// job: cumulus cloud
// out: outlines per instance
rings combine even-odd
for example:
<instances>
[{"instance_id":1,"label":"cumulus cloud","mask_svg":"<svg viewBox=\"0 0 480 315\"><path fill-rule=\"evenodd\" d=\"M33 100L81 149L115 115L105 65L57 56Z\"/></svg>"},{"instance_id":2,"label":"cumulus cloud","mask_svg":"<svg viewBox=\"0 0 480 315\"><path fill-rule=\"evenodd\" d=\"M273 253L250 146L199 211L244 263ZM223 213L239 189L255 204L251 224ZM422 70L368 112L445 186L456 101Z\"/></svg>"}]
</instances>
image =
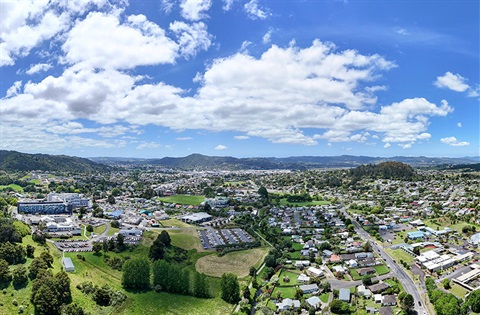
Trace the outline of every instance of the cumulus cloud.
<instances>
[{"instance_id":1,"label":"cumulus cloud","mask_svg":"<svg viewBox=\"0 0 480 315\"><path fill-rule=\"evenodd\" d=\"M462 124L463 123L459 122L457 123L457 127L462 128Z\"/></svg>"},{"instance_id":2,"label":"cumulus cloud","mask_svg":"<svg viewBox=\"0 0 480 315\"><path fill-rule=\"evenodd\" d=\"M25 124L57 126L55 130L76 130L75 133L50 133L64 138L70 134L87 133L88 129L78 125L62 125L68 122L86 119L95 124L106 125L109 129L95 128L95 132L104 136L108 134L121 135L128 133L137 134L142 131L135 127L126 130L124 126L143 126L152 124L178 131L187 129L236 132L245 137L262 137L274 143L316 145L318 140L323 139L329 142L365 142L375 137L386 143L413 143L431 138L428 129L430 117L445 116L454 110L444 101L437 105L422 98L407 99L372 110L377 100L375 82L382 74L396 65L378 55L365 55L353 50L340 51L332 44L316 40L309 46L302 48L292 43L287 47L272 46L257 58L245 52L213 60L203 72L195 76L200 88L191 93L163 82L143 83L140 78L119 69L138 65L138 61L127 60L122 57L116 61L104 61L112 65L93 69L89 67L78 67L78 63L88 62L93 65L100 62L82 57L59 76L49 76L39 82L27 82L21 91L21 82L14 87L9 95L3 99L0 114L5 127ZM147 29L148 21L142 15L129 18L129 25L141 25ZM101 15L94 17L117 27L123 27L115 17ZM318 133L314 135L305 134L307 129ZM133 30L134 34L143 38L143 34ZM24 143L19 135L18 141ZM93 18L90 14L86 19Z\"/></svg>"},{"instance_id":3,"label":"cumulus cloud","mask_svg":"<svg viewBox=\"0 0 480 315\"><path fill-rule=\"evenodd\" d=\"M468 146L471 144L468 142L464 141L460 141L455 138L457 137L452 136L450 137L442 138L439 140L443 143L447 144L451 146Z\"/></svg>"},{"instance_id":4,"label":"cumulus cloud","mask_svg":"<svg viewBox=\"0 0 480 315\"><path fill-rule=\"evenodd\" d=\"M399 144L398 145L398 146L404 149L410 149L412 146L412 144L410 143L403 144L401 143Z\"/></svg>"},{"instance_id":5,"label":"cumulus cloud","mask_svg":"<svg viewBox=\"0 0 480 315\"><path fill-rule=\"evenodd\" d=\"M216 150L220 150L218 151L226 150L228 147L224 145L218 145L213 149Z\"/></svg>"},{"instance_id":6,"label":"cumulus cloud","mask_svg":"<svg viewBox=\"0 0 480 315\"><path fill-rule=\"evenodd\" d=\"M391 144L389 143L385 143L384 148L390 148L391 146Z\"/></svg>"},{"instance_id":7,"label":"cumulus cloud","mask_svg":"<svg viewBox=\"0 0 480 315\"><path fill-rule=\"evenodd\" d=\"M262 38L262 42L263 44L267 44L270 43L272 34L273 34L273 30L271 27L266 34L265 33L263 37Z\"/></svg>"},{"instance_id":8,"label":"cumulus cloud","mask_svg":"<svg viewBox=\"0 0 480 315\"><path fill-rule=\"evenodd\" d=\"M142 142L138 145L137 145L136 149L140 150L147 149L155 149L160 147L162 146L158 143L154 142Z\"/></svg>"},{"instance_id":9,"label":"cumulus cloud","mask_svg":"<svg viewBox=\"0 0 480 315\"><path fill-rule=\"evenodd\" d=\"M234 139L237 140L245 140L251 138L248 136L242 135L241 135L234 136Z\"/></svg>"},{"instance_id":10,"label":"cumulus cloud","mask_svg":"<svg viewBox=\"0 0 480 315\"><path fill-rule=\"evenodd\" d=\"M475 87L469 86L466 82L469 80L465 78L458 74L454 74L450 72L446 72L445 75L437 77L436 82L435 80L434 85L440 88L446 88L458 92L468 92L468 97L479 97L479 86Z\"/></svg>"},{"instance_id":11,"label":"cumulus cloud","mask_svg":"<svg viewBox=\"0 0 480 315\"><path fill-rule=\"evenodd\" d=\"M31 66L25 73L29 75L32 75L41 72L47 71L52 68L52 65L44 63L39 63L41 64L36 64Z\"/></svg>"},{"instance_id":12,"label":"cumulus cloud","mask_svg":"<svg viewBox=\"0 0 480 315\"><path fill-rule=\"evenodd\" d=\"M265 19L269 16L266 10L261 8L258 3L258 0L251 0L245 4L244 7L245 12L246 12L251 19Z\"/></svg>"},{"instance_id":13,"label":"cumulus cloud","mask_svg":"<svg viewBox=\"0 0 480 315\"><path fill-rule=\"evenodd\" d=\"M195 23L189 24L182 22L176 21L171 23L169 28L173 31L177 38L179 52L183 57L195 56L198 51L203 50L208 50L212 43L212 35L208 33L206 24L202 22Z\"/></svg>"},{"instance_id":14,"label":"cumulus cloud","mask_svg":"<svg viewBox=\"0 0 480 315\"><path fill-rule=\"evenodd\" d=\"M184 141L193 140L193 138L191 137L177 137L176 140L179 141Z\"/></svg>"},{"instance_id":15,"label":"cumulus cloud","mask_svg":"<svg viewBox=\"0 0 480 315\"><path fill-rule=\"evenodd\" d=\"M228 11L232 8L233 4L236 1L234 0L223 0L223 10Z\"/></svg>"},{"instance_id":16,"label":"cumulus cloud","mask_svg":"<svg viewBox=\"0 0 480 315\"><path fill-rule=\"evenodd\" d=\"M205 12L209 10L212 4L211 0L181 0L180 5L181 13L184 18L188 20L197 21L206 18L207 16Z\"/></svg>"}]
</instances>

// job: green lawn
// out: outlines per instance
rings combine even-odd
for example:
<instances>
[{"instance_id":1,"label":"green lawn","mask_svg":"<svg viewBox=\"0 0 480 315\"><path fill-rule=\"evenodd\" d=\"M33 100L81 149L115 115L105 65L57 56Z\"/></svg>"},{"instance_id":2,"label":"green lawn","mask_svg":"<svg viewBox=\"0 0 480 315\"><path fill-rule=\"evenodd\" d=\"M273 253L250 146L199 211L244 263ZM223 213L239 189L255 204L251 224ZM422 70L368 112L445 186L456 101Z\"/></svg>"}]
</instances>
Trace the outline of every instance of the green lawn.
<instances>
[{"instance_id":1,"label":"green lawn","mask_svg":"<svg viewBox=\"0 0 480 315\"><path fill-rule=\"evenodd\" d=\"M284 298L289 298L294 299L296 291L296 287L291 287L293 286L287 287L285 287L277 286L272 293L271 297L276 299L277 297L277 292L281 292L281 297Z\"/></svg>"},{"instance_id":2,"label":"green lawn","mask_svg":"<svg viewBox=\"0 0 480 315\"><path fill-rule=\"evenodd\" d=\"M107 232L107 236L112 236L119 232L119 230L121 229L117 228L110 227L110 228Z\"/></svg>"},{"instance_id":3,"label":"green lawn","mask_svg":"<svg viewBox=\"0 0 480 315\"><path fill-rule=\"evenodd\" d=\"M10 188L14 191L19 193L23 192L23 188L20 186L16 184L10 184L8 185L0 185L0 191L5 189Z\"/></svg>"},{"instance_id":4,"label":"green lawn","mask_svg":"<svg viewBox=\"0 0 480 315\"><path fill-rule=\"evenodd\" d=\"M356 269L350 269L349 271L351 276L354 281L361 280L362 278L363 277L359 275Z\"/></svg>"},{"instance_id":5,"label":"green lawn","mask_svg":"<svg viewBox=\"0 0 480 315\"><path fill-rule=\"evenodd\" d=\"M385 265L378 265L373 267L376 271L378 275L383 275L388 273L389 272L389 268Z\"/></svg>"},{"instance_id":6,"label":"green lawn","mask_svg":"<svg viewBox=\"0 0 480 315\"><path fill-rule=\"evenodd\" d=\"M411 263L414 261L414 257L407 253L401 249L399 249L393 250L388 248L384 250L395 260L396 260L398 264L402 260L410 264Z\"/></svg>"},{"instance_id":7,"label":"green lawn","mask_svg":"<svg viewBox=\"0 0 480 315\"><path fill-rule=\"evenodd\" d=\"M165 220L161 221L162 226L166 227L170 227L174 226L182 228L184 227L188 227L193 228L194 226L181 221L177 219L167 219L169 220Z\"/></svg>"},{"instance_id":8,"label":"green lawn","mask_svg":"<svg viewBox=\"0 0 480 315\"><path fill-rule=\"evenodd\" d=\"M452 288L451 286L450 292L459 298L461 298L463 299L468 292L466 289L462 287L457 284L452 283Z\"/></svg>"},{"instance_id":9,"label":"green lawn","mask_svg":"<svg viewBox=\"0 0 480 315\"><path fill-rule=\"evenodd\" d=\"M324 293L319 296L320 300L324 303L328 303L328 298L329 300L330 293L328 292L329 293Z\"/></svg>"},{"instance_id":10,"label":"green lawn","mask_svg":"<svg viewBox=\"0 0 480 315\"><path fill-rule=\"evenodd\" d=\"M290 252L289 254L291 259L295 259L296 260L300 259L301 255L300 251L296 251L294 252Z\"/></svg>"},{"instance_id":11,"label":"green lawn","mask_svg":"<svg viewBox=\"0 0 480 315\"><path fill-rule=\"evenodd\" d=\"M298 281L298 276L299 274L289 271L283 270L279 277L279 285L284 286L294 286L299 284ZM283 281L284 276L289 278L289 281L287 282Z\"/></svg>"},{"instance_id":12,"label":"green lawn","mask_svg":"<svg viewBox=\"0 0 480 315\"><path fill-rule=\"evenodd\" d=\"M292 243L292 248L297 251L299 251L303 249L304 245L305 244L296 243Z\"/></svg>"},{"instance_id":13,"label":"green lawn","mask_svg":"<svg viewBox=\"0 0 480 315\"><path fill-rule=\"evenodd\" d=\"M197 233L197 230L193 229L189 230L172 230L167 231L171 237L172 245L187 250L195 249L200 252L201 251L205 251L202 245L199 237Z\"/></svg>"},{"instance_id":14,"label":"green lawn","mask_svg":"<svg viewBox=\"0 0 480 315\"><path fill-rule=\"evenodd\" d=\"M106 227L106 224L103 224L99 226L94 228L94 232L96 235L100 235L101 234L105 231Z\"/></svg>"},{"instance_id":15,"label":"green lawn","mask_svg":"<svg viewBox=\"0 0 480 315\"><path fill-rule=\"evenodd\" d=\"M203 196L182 195L181 195L172 195L174 196L161 197L157 199L160 200L164 202L171 203L187 205L200 205L205 199L205 197Z\"/></svg>"}]
</instances>

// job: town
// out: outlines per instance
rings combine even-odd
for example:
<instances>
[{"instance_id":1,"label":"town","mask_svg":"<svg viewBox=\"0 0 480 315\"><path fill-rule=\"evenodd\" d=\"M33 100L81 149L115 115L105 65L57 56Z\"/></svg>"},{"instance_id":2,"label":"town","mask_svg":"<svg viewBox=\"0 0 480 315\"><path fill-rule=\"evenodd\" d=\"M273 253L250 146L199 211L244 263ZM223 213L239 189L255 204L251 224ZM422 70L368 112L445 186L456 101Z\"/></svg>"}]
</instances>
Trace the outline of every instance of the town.
<instances>
[{"instance_id":1,"label":"town","mask_svg":"<svg viewBox=\"0 0 480 315\"><path fill-rule=\"evenodd\" d=\"M122 165L108 172L87 173L43 172L2 172L1 179L2 232L0 255L3 295L0 314L29 313L47 314L51 311L35 291L47 277L42 272L68 272L71 299L75 303L63 308L62 314L121 314L143 309L149 312L194 314L192 304L199 314L440 314L475 314L480 312L480 254L477 250L480 239L480 177L478 172L461 170L415 169L399 162L386 162L375 166L333 169L291 170L245 170L227 171L166 169L154 166L135 167ZM187 283L187 288L176 287L158 272L169 268ZM140 262L147 264L148 274L144 283L128 281L130 267L140 274ZM13 257L11 246L22 249L27 245L25 257ZM172 298L182 302L168 304ZM20 233L20 242L14 239Z\"/></svg>"}]
</instances>

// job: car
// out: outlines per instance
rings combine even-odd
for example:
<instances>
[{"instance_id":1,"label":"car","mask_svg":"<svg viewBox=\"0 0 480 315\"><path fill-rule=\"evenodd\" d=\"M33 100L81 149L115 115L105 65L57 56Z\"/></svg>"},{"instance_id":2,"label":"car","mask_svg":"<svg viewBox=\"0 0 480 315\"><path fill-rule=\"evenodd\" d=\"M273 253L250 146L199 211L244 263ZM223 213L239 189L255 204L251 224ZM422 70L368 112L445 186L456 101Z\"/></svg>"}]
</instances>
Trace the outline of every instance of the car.
<instances>
[{"instance_id":1,"label":"car","mask_svg":"<svg viewBox=\"0 0 480 315\"><path fill-rule=\"evenodd\" d=\"M418 301L418 305L421 306L422 306L421 301Z\"/></svg>"}]
</instances>

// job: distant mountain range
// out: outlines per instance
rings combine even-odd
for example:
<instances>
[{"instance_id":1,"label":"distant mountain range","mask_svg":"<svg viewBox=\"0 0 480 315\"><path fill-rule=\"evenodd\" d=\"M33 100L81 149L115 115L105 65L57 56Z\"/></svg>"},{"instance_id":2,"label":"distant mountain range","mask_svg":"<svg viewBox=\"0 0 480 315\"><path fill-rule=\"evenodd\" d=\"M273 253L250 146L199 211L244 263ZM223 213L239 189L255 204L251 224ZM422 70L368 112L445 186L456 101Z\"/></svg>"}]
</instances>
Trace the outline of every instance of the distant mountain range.
<instances>
[{"instance_id":1,"label":"distant mountain range","mask_svg":"<svg viewBox=\"0 0 480 315\"><path fill-rule=\"evenodd\" d=\"M36 154L29 154L12 151L0 150L0 170L17 171L29 171L33 170L50 171L73 172L81 172L83 173L88 172L105 171L111 168L104 164L100 164L85 158L74 157L70 156L60 155Z\"/></svg>"},{"instance_id":2,"label":"distant mountain range","mask_svg":"<svg viewBox=\"0 0 480 315\"><path fill-rule=\"evenodd\" d=\"M247 169L258 170L285 169L300 170L318 168L327 168L354 167L367 164L376 164L387 161L401 162L416 167L432 167L452 169L459 165L472 165L480 161L478 157L453 158L421 157L404 157L400 156L387 158L381 157L357 156L348 155L336 156L304 156L280 158L271 157L255 158L243 158L212 156L194 154L184 157L167 157L155 159L133 158L98 157L88 159L63 155L29 154L12 151L0 150L0 169L4 170L23 171L39 170L46 171L79 172L87 172L106 171L110 169L112 165L124 164L135 165L156 165L160 167L173 168L188 170L243 170Z\"/></svg>"},{"instance_id":3,"label":"distant mountain range","mask_svg":"<svg viewBox=\"0 0 480 315\"><path fill-rule=\"evenodd\" d=\"M193 154L185 157L166 157L158 159L144 159L101 157L91 158L91 160L99 163L110 164L120 164L156 165L170 168L193 169L227 169L231 170L238 169L301 169L324 168L353 167L366 164L376 164L387 161L396 161L411 165L413 167L429 167L443 165L471 164L479 161L478 157L453 158L435 157L404 157L400 156L387 158L383 157L355 156L350 155L334 156L303 156L280 158L271 157L259 158L239 158L231 157L209 156L198 154Z\"/></svg>"}]
</instances>

